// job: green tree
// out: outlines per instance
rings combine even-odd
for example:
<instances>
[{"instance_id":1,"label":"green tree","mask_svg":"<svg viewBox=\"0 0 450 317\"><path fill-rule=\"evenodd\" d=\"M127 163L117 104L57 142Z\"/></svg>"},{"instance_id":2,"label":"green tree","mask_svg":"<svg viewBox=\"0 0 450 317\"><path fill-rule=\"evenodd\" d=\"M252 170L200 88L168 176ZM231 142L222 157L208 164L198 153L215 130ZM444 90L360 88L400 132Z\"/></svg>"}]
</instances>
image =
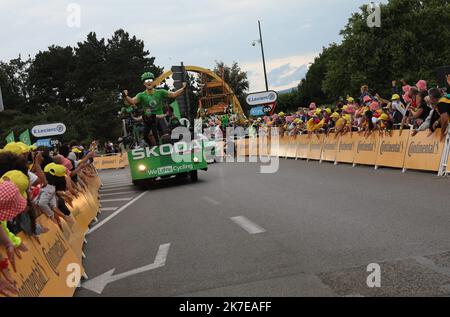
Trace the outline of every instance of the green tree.
<instances>
[{"instance_id":1,"label":"green tree","mask_svg":"<svg viewBox=\"0 0 450 317\"><path fill-rule=\"evenodd\" d=\"M240 67L236 61L230 66L225 65L224 62L216 62L216 67L215 65L214 71L218 76L222 76L222 69L224 76L224 80L231 88L243 106L245 103L245 98L249 88L249 82L247 76L247 72L242 71Z\"/></svg>"},{"instance_id":2,"label":"green tree","mask_svg":"<svg viewBox=\"0 0 450 317\"><path fill-rule=\"evenodd\" d=\"M124 89L129 89L131 94L144 90L140 78L141 74L146 71L151 71L158 77L164 70L154 64L155 59L144 48L144 42L122 30L118 30L108 39L99 39L95 33L89 33L85 41L78 43L76 47L50 46L47 50L39 52L33 59L23 60L19 58L7 62L0 62L0 85L2 89L5 106L5 111L0 114L0 143L4 143L4 137L12 130L18 133L37 124L52 122L64 122L68 129L63 138L67 141L73 139L89 142L94 138L102 140L117 138L121 132L121 123L116 114L123 104L118 94Z\"/></svg>"},{"instance_id":3,"label":"green tree","mask_svg":"<svg viewBox=\"0 0 450 317\"><path fill-rule=\"evenodd\" d=\"M368 11L366 6L362 6L360 11L352 14L347 24L340 33L343 39L341 44L333 44L326 48L310 67L305 80L299 87L299 99L305 104L313 100L321 103L335 100L340 97L348 95L359 97L359 87L367 83L373 92L378 92L382 95L389 96L391 92L390 84L392 80L406 79L410 84L415 84L420 78L428 81L430 86L436 84L435 69L448 64L450 53L450 4L449 0L391 0L385 4L381 4L381 20L382 24L380 28L371 28L367 26Z\"/></svg>"}]
</instances>

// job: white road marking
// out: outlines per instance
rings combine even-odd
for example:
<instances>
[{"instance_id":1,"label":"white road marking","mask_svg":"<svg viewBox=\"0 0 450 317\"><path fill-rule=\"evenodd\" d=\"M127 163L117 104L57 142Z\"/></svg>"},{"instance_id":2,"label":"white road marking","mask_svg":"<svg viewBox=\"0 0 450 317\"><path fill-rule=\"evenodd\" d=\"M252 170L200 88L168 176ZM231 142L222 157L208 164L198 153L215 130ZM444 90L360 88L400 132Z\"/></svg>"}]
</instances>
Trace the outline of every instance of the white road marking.
<instances>
[{"instance_id":1,"label":"white road marking","mask_svg":"<svg viewBox=\"0 0 450 317\"><path fill-rule=\"evenodd\" d=\"M100 193L106 193L115 191L128 190L133 189L128 187L130 186L120 186L122 187L107 189L100 189ZM126 187L128 188L125 188Z\"/></svg>"},{"instance_id":2,"label":"white road marking","mask_svg":"<svg viewBox=\"0 0 450 317\"><path fill-rule=\"evenodd\" d=\"M116 275L113 275L115 268L95 278L89 280L81 285L84 288L92 291L98 294L101 294L106 286L110 283L126 278L130 276L138 274L165 266L166 261L170 247L170 243L166 244L160 245L157 254L153 263L133 270Z\"/></svg>"},{"instance_id":3,"label":"white road marking","mask_svg":"<svg viewBox=\"0 0 450 317\"><path fill-rule=\"evenodd\" d=\"M102 190L105 189L109 189L123 187L131 186L133 185L132 183L126 184L128 183L124 183L120 185L118 185L104 186L100 189Z\"/></svg>"},{"instance_id":4,"label":"white road marking","mask_svg":"<svg viewBox=\"0 0 450 317\"><path fill-rule=\"evenodd\" d=\"M129 201L133 198L131 197L126 197L128 198L123 198L107 199L103 200L102 198L100 201L100 203L114 202Z\"/></svg>"},{"instance_id":5,"label":"white road marking","mask_svg":"<svg viewBox=\"0 0 450 317\"><path fill-rule=\"evenodd\" d=\"M118 209L118 207L102 207L104 208L100 208L100 210L101 212L106 211L114 211Z\"/></svg>"},{"instance_id":6,"label":"white road marking","mask_svg":"<svg viewBox=\"0 0 450 317\"><path fill-rule=\"evenodd\" d=\"M207 196L203 196L202 198L204 198L202 199L212 204L217 206L221 204L221 203L212 198Z\"/></svg>"},{"instance_id":7,"label":"white road marking","mask_svg":"<svg viewBox=\"0 0 450 317\"><path fill-rule=\"evenodd\" d=\"M422 256L421 256L413 258L417 261L415 262L417 262L423 266L428 268L438 273L450 276L450 268L448 267L443 267L436 265L436 263L432 260Z\"/></svg>"},{"instance_id":8,"label":"white road marking","mask_svg":"<svg viewBox=\"0 0 450 317\"><path fill-rule=\"evenodd\" d=\"M115 185L127 183L131 183L131 180L127 179L126 180L122 180L113 182L103 182L103 184L104 186Z\"/></svg>"},{"instance_id":9,"label":"white road marking","mask_svg":"<svg viewBox=\"0 0 450 317\"><path fill-rule=\"evenodd\" d=\"M101 193L100 195L101 197L110 196L119 195L132 194L137 192L134 191L129 191L125 192L121 192L113 193L105 194Z\"/></svg>"},{"instance_id":10,"label":"white road marking","mask_svg":"<svg viewBox=\"0 0 450 317\"><path fill-rule=\"evenodd\" d=\"M95 231L112 219L115 217L130 206L144 196L147 192L147 191L142 193L138 196L120 208L108 217L103 220L95 226L88 231L87 234L89 234Z\"/></svg>"},{"instance_id":11,"label":"white road marking","mask_svg":"<svg viewBox=\"0 0 450 317\"><path fill-rule=\"evenodd\" d=\"M262 233L267 231L263 228L254 223L248 219L242 216L237 216L239 217L233 217L230 219L234 222L249 233L252 234L257 234Z\"/></svg>"}]
</instances>

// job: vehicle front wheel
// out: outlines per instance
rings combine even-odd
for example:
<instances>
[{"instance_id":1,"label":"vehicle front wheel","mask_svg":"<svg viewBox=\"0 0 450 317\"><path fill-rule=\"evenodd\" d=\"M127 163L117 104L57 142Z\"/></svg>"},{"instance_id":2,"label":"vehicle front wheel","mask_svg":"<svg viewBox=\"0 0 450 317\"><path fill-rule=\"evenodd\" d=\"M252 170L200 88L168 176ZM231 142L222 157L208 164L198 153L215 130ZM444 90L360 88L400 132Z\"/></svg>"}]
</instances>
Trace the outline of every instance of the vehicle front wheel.
<instances>
[{"instance_id":1,"label":"vehicle front wheel","mask_svg":"<svg viewBox=\"0 0 450 317\"><path fill-rule=\"evenodd\" d=\"M198 181L198 172L196 169L195 171L191 171L190 174L191 181L195 183L196 182Z\"/></svg>"}]
</instances>

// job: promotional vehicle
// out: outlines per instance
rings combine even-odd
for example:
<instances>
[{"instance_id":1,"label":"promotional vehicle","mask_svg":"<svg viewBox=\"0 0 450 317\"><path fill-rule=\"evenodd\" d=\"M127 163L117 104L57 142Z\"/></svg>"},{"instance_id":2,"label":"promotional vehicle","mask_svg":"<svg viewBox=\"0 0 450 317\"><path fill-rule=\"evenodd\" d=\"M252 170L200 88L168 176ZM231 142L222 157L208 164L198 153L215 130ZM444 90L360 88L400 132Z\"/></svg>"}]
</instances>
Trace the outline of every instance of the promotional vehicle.
<instances>
[{"instance_id":1,"label":"promotional vehicle","mask_svg":"<svg viewBox=\"0 0 450 317\"><path fill-rule=\"evenodd\" d=\"M128 152L128 157L132 180L134 185L140 186L165 179L179 177L190 177L193 182L198 181L198 170L207 170L208 164L205 158L204 143L200 140L194 140L190 142L180 142L173 144L165 144L158 146L134 149Z\"/></svg>"}]
</instances>

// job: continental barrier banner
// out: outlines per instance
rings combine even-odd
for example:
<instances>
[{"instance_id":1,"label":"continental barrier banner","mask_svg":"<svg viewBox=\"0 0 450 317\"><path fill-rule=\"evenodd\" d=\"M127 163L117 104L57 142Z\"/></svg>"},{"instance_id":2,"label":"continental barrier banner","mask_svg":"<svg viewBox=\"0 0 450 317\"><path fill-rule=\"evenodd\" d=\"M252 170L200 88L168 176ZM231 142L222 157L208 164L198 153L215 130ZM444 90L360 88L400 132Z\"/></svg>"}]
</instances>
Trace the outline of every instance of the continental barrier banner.
<instances>
[{"instance_id":1,"label":"continental barrier banner","mask_svg":"<svg viewBox=\"0 0 450 317\"><path fill-rule=\"evenodd\" d=\"M250 137L248 140L248 155L251 156L255 157L258 156L259 139L254 137Z\"/></svg>"},{"instance_id":2,"label":"continental barrier banner","mask_svg":"<svg viewBox=\"0 0 450 317\"><path fill-rule=\"evenodd\" d=\"M339 138L339 139L336 156L336 161L342 163L353 163L356 152L356 143L358 136L354 133L347 133Z\"/></svg>"},{"instance_id":3,"label":"continental barrier banner","mask_svg":"<svg viewBox=\"0 0 450 317\"><path fill-rule=\"evenodd\" d=\"M279 147L279 157L283 157L283 158L287 156L288 149L290 141L290 137L288 136L283 136L280 138Z\"/></svg>"},{"instance_id":4,"label":"continental barrier banner","mask_svg":"<svg viewBox=\"0 0 450 317\"><path fill-rule=\"evenodd\" d=\"M241 138L236 140L236 152L238 157L243 157L247 155L246 151L245 140L246 139Z\"/></svg>"},{"instance_id":5,"label":"continental barrier banner","mask_svg":"<svg viewBox=\"0 0 450 317\"><path fill-rule=\"evenodd\" d=\"M328 161L335 162L338 148L339 144L339 138L338 136L337 138L335 134L329 134L325 139L323 143L323 147L321 156L321 160L324 161Z\"/></svg>"},{"instance_id":6,"label":"continental barrier banner","mask_svg":"<svg viewBox=\"0 0 450 317\"><path fill-rule=\"evenodd\" d=\"M48 232L39 236L40 243L35 238L30 238L22 233L18 234L29 251L21 253L21 258L16 257L16 272L10 265L9 272L18 290L18 297L72 297L75 291L77 285L68 284L69 276L68 268L78 265L80 269L80 275L84 273L81 263L77 258L69 244L56 224L48 222L44 219L39 218L40 223L50 229ZM1 248L0 254L3 258L7 257L4 248Z\"/></svg>"},{"instance_id":7,"label":"continental barrier banner","mask_svg":"<svg viewBox=\"0 0 450 317\"><path fill-rule=\"evenodd\" d=\"M447 166L447 171L445 172L450 173L450 154L448 159Z\"/></svg>"},{"instance_id":8,"label":"continental barrier banner","mask_svg":"<svg viewBox=\"0 0 450 317\"><path fill-rule=\"evenodd\" d=\"M404 168L409 169L433 171L438 171L444 148L444 143L440 141L440 128L432 136L428 136L428 131L419 132L416 136L409 136L405 158Z\"/></svg>"},{"instance_id":9,"label":"continental barrier banner","mask_svg":"<svg viewBox=\"0 0 450 317\"><path fill-rule=\"evenodd\" d=\"M294 158L296 157L297 147L297 143L296 136L289 136L288 148L286 152L286 157L290 158Z\"/></svg>"},{"instance_id":10,"label":"continental barrier banner","mask_svg":"<svg viewBox=\"0 0 450 317\"><path fill-rule=\"evenodd\" d=\"M378 143L376 161L376 166L381 166L399 168L403 167L410 133L403 133L400 135L400 130L392 131L392 135L385 135L381 136L377 133Z\"/></svg>"},{"instance_id":11,"label":"continental barrier banner","mask_svg":"<svg viewBox=\"0 0 450 317\"><path fill-rule=\"evenodd\" d=\"M308 160L319 160L321 159L321 155L324 138L325 138L324 135L320 134L321 135L311 135L310 138L310 144L308 154Z\"/></svg>"},{"instance_id":12,"label":"continental barrier banner","mask_svg":"<svg viewBox=\"0 0 450 317\"><path fill-rule=\"evenodd\" d=\"M362 136L357 138L356 147L356 151L355 156L353 162L354 164L371 165L375 165L376 161L378 145L378 134L372 134L366 138Z\"/></svg>"},{"instance_id":13,"label":"continental barrier banner","mask_svg":"<svg viewBox=\"0 0 450 317\"><path fill-rule=\"evenodd\" d=\"M328 161L332 162L379 166L430 171L438 171L444 150L444 143L440 141L440 130L436 131L433 135L429 136L427 131L421 132L414 136L409 133L401 133L395 129L391 134L382 134L376 132L366 137L359 133L353 132L337 137L332 133L328 135L307 135L287 136L280 138L280 145L278 149L270 146L270 142L262 148L258 146L260 155L265 155L264 151L269 151L272 156ZM236 145L242 156L248 146L245 140L236 140ZM450 172L450 158L446 169Z\"/></svg>"},{"instance_id":14,"label":"continental barrier banner","mask_svg":"<svg viewBox=\"0 0 450 317\"><path fill-rule=\"evenodd\" d=\"M128 159L125 155L119 154L115 154L117 155L112 155L95 157L94 159L94 163L95 167L99 170L108 169L118 169L123 168L128 165Z\"/></svg>"},{"instance_id":15,"label":"continental barrier banner","mask_svg":"<svg viewBox=\"0 0 450 317\"><path fill-rule=\"evenodd\" d=\"M302 159L307 159L310 145L310 137L306 134L302 134L304 135L299 135L296 137L297 149L296 153L296 157Z\"/></svg>"}]
</instances>

